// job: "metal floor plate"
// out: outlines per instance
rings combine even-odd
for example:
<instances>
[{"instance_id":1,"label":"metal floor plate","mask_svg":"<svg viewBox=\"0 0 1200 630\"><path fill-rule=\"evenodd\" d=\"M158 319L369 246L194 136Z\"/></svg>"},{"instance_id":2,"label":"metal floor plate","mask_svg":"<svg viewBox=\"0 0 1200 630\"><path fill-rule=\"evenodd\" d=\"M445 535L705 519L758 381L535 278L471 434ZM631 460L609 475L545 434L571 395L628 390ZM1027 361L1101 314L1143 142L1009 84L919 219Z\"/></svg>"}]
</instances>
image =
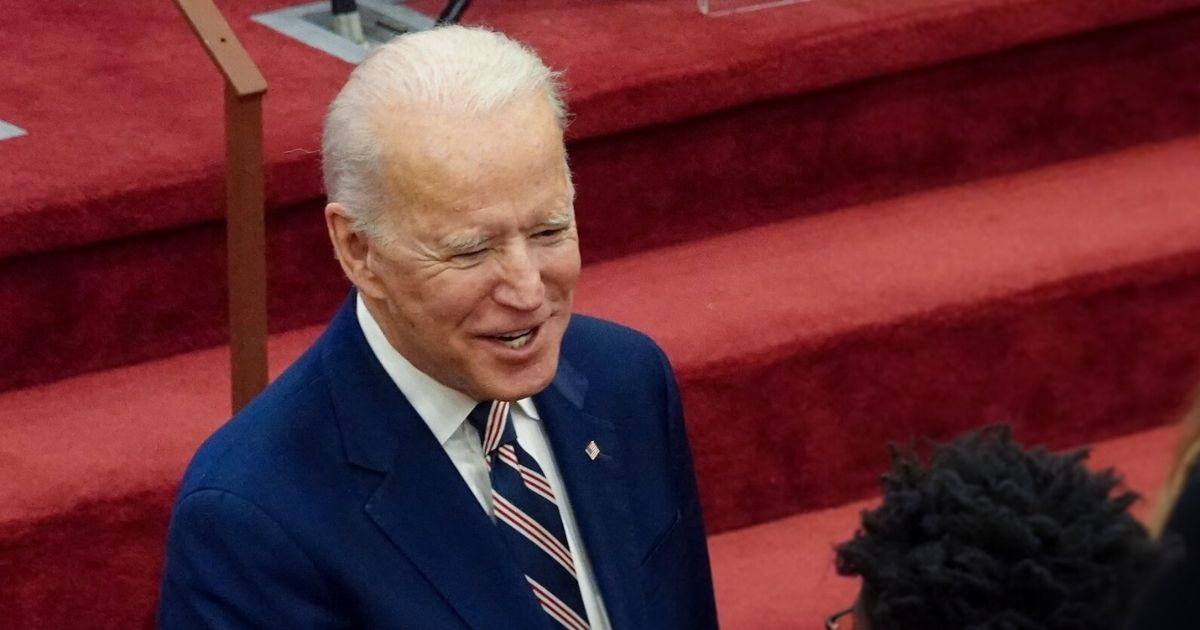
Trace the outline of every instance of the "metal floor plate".
<instances>
[{"instance_id":1,"label":"metal floor plate","mask_svg":"<svg viewBox=\"0 0 1200 630\"><path fill-rule=\"evenodd\" d=\"M425 30L434 26L435 19L397 3L384 0L358 0L364 35L369 42L363 46L333 32L329 1L323 0L277 10L252 16L252 20L319 50L352 64L356 64L363 60L373 47L389 40L396 35L409 30Z\"/></svg>"}]
</instances>

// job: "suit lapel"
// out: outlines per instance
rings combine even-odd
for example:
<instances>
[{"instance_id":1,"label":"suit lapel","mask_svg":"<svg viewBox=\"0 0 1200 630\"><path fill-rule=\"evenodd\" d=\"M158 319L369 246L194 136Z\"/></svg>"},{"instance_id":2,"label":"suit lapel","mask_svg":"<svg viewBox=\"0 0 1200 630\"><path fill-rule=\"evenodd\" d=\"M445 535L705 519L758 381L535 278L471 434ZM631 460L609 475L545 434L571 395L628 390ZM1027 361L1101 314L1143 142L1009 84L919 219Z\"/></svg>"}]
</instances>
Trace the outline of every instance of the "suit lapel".
<instances>
[{"instance_id":1,"label":"suit lapel","mask_svg":"<svg viewBox=\"0 0 1200 630\"><path fill-rule=\"evenodd\" d=\"M609 420L588 414L582 409L588 381L564 359L560 359L558 375L550 388L534 397L565 485L613 628L642 628L643 600L638 578L639 568L627 489L628 482L621 461L621 447L614 424ZM585 450L594 440L601 453L593 460Z\"/></svg>"},{"instance_id":2,"label":"suit lapel","mask_svg":"<svg viewBox=\"0 0 1200 630\"><path fill-rule=\"evenodd\" d=\"M536 605L515 560L498 535L492 522L484 513L434 438L428 434L429 444L405 445L395 465L366 507L367 513L469 625L480 630L497 627L497 620L505 620L502 625L521 628L540 628L546 617Z\"/></svg>"},{"instance_id":3,"label":"suit lapel","mask_svg":"<svg viewBox=\"0 0 1200 630\"><path fill-rule=\"evenodd\" d=\"M416 567L468 625L479 630L495 628L498 619L515 628L539 628L546 618L535 602L510 552L432 433L374 357L358 325L353 291L330 325L321 345L346 458L350 464L384 474L383 479L364 509L395 546Z\"/></svg>"}]
</instances>

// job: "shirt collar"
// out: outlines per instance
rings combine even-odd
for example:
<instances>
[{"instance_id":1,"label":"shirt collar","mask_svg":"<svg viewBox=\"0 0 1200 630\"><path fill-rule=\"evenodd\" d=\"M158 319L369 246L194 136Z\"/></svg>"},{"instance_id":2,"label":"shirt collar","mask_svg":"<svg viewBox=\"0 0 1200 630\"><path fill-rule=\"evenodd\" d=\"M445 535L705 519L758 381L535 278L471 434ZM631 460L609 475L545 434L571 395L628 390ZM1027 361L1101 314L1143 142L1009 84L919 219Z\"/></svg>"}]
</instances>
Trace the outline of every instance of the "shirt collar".
<instances>
[{"instance_id":1,"label":"shirt collar","mask_svg":"<svg viewBox=\"0 0 1200 630\"><path fill-rule=\"evenodd\" d=\"M386 372L442 445L457 431L478 402L461 392L445 385L415 367L393 347L368 309L361 295L356 295L356 313L359 324L370 348ZM534 419L540 419L531 399L526 397L516 402L517 407L528 416Z\"/></svg>"}]
</instances>

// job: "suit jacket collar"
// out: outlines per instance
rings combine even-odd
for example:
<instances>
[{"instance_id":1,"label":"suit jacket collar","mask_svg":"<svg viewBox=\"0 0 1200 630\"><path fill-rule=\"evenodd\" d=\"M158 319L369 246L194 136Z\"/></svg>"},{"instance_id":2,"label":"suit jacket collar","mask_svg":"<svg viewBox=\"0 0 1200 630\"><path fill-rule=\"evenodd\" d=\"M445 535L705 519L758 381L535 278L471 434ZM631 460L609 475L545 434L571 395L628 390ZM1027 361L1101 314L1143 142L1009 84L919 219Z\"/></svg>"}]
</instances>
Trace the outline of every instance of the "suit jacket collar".
<instances>
[{"instance_id":1,"label":"suit jacket collar","mask_svg":"<svg viewBox=\"0 0 1200 630\"><path fill-rule=\"evenodd\" d=\"M351 292L319 342L346 459L353 465L386 475L365 508L367 513L472 628L495 628L498 619L509 627L538 628L547 620L529 594L517 563L429 429L372 354L355 316L355 292ZM562 357L554 382L544 391L534 397L578 521L613 628L640 628L642 608L638 560L619 441L613 422L583 411L589 382ZM585 451L593 440L602 451L594 460Z\"/></svg>"},{"instance_id":2,"label":"suit jacket collar","mask_svg":"<svg viewBox=\"0 0 1200 630\"><path fill-rule=\"evenodd\" d=\"M351 291L317 344L321 352L326 378L330 385L334 413L346 458L352 464L379 472L390 471L397 451L401 444L413 438L417 428L398 421L398 417L416 414L374 356L358 324L355 309L356 292Z\"/></svg>"}]
</instances>

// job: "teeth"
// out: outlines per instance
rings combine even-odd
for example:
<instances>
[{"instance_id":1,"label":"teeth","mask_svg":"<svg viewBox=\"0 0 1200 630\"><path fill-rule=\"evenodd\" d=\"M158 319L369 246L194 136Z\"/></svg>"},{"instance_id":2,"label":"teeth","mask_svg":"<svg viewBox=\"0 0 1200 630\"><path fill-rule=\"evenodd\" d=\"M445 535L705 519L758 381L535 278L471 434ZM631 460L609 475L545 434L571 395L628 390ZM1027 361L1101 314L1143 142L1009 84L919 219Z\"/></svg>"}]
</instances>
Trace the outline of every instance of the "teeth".
<instances>
[{"instance_id":1,"label":"teeth","mask_svg":"<svg viewBox=\"0 0 1200 630\"><path fill-rule=\"evenodd\" d=\"M510 336L503 336L499 337L500 341L507 347L513 349L517 349L526 345L531 337L532 329L527 329L527 330L514 333Z\"/></svg>"}]
</instances>

